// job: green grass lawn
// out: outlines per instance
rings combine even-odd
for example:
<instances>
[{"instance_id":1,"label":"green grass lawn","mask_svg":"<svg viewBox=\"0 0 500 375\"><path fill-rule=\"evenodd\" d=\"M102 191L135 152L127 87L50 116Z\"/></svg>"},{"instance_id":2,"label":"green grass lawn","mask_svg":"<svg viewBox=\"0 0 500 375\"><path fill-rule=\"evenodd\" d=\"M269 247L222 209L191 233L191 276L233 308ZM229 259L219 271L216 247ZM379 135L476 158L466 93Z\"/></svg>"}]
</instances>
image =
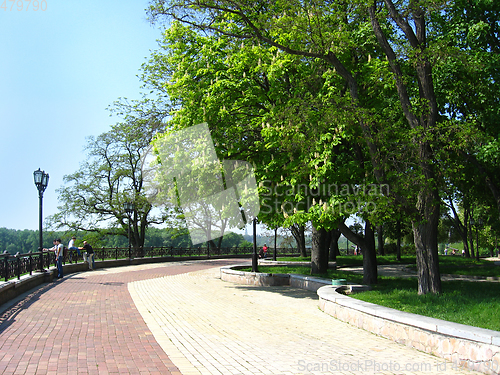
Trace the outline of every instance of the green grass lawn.
<instances>
[{"instance_id":1,"label":"green grass lawn","mask_svg":"<svg viewBox=\"0 0 500 375\"><path fill-rule=\"evenodd\" d=\"M440 256L439 260L440 262L440 273L445 274L464 275L471 276L500 277L500 266L495 265L493 262L482 259L478 262L473 258L466 258L459 256ZM409 267L412 268L416 271L416 264Z\"/></svg>"},{"instance_id":2,"label":"green grass lawn","mask_svg":"<svg viewBox=\"0 0 500 375\"><path fill-rule=\"evenodd\" d=\"M500 266L493 265L493 262L482 260L478 262L473 258L466 258L459 256L440 256L440 270L441 274L469 275L470 276L487 276L500 277ZM397 261L395 255L387 255L385 256L377 256L377 262L379 265L400 264L406 264L416 271L416 256L402 256L401 261ZM362 266L362 256L348 255L350 256L338 256L336 261L339 268L343 267ZM311 261L310 257L284 257L276 259L279 261Z\"/></svg>"},{"instance_id":3,"label":"green grass lawn","mask_svg":"<svg viewBox=\"0 0 500 375\"><path fill-rule=\"evenodd\" d=\"M499 315L500 309L500 283L488 282L442 281L443 294L439 295L428 294L419 296L417 292L417 278L408 279L379 277L379 284L373 286L373 290L352 295L352 297L365 301L396 309L426 316L463 324L500 331L500 319Z\"/></svg>"},{"instance_id":4,"label":"green grass lawn","mask_svg":"<svg viewBox=\"0 0 500 375\"><path fill-rule=\"evenodd\" d=\"M500 308L500 283L488 282L442 281L443 293L440 295L428 295L419 296L417 292L417 278L395 278L379 276L379 284L372 286L373 290L352 295L355 298L380 305L426 316L463 324L500 331L500 320L499 316ZM310 275L310 267L304 266L265 266L259 265L259 272L270 273L290 273ZM349 282L362 284L362 275L339 270L329 270L326 274L314 276L332 279L345 279ZM450 267L459 267L470 266L471 260L464 260L460 257L447 257L452 259L444 259L440 264ZM484 270L489 268L481 266L477 269ZM251 267L242 270L251 271Z\"/></svg>"},{"instance_id":5,"label":"green grass lawn","mask_svg":"<svg viewBox=\"0 0 500 375\"><path fill-rule=\"evenodd\" d=\"M378 264L415 264L416 260L415 256L402 256L401 262L396 259L395 255L387 255L385 256L377 256L377 260ZM347 255L337 256L336 262L339 267L350 266L362 266L363 263L362 256ZM312 257L278 257L276 261L285 261L310 262Z\"/></svg>"}]
</instances>

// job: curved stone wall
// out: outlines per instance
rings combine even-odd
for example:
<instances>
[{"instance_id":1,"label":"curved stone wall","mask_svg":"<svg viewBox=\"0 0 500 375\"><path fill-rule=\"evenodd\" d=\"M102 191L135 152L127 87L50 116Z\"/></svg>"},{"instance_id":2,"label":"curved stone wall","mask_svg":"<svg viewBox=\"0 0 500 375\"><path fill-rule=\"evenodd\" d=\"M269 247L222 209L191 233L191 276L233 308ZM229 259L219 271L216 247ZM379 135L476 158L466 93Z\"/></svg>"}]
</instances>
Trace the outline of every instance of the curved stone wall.
<instances>
[{"instance_id":1,"label":"curved stone wall","mask_svg":"<svg viewBox=\"0 0 500 375\"><path fill-rule=\"evenodd\" d=\"M344 287L325 286L318 289L320 308L326 313L340 320L413 348L432 354L450 361L454 364L488 374L500 374L500 332L465 325L405 312L381 306L352 298L338 292Z\"/></svg>"}]
</instances>

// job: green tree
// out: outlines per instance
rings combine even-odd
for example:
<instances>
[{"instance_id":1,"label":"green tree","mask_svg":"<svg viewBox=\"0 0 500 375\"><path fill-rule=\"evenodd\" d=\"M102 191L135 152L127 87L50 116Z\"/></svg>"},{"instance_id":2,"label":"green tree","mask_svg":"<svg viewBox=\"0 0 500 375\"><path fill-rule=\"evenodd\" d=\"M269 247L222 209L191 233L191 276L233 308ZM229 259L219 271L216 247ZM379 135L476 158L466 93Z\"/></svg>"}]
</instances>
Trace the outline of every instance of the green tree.
<instances>
[{"instance_id":1,"label":"green tree","mask_svg":"<svg viewBox=\"0 0 500 375\"><path fill-rule=\"evenodd\" d=\"M304 66L300 71L295 68L298 62L276 50L271 50L250 44L233 47L225 37L218 38L199 35L175 22L166 34L163 50L154 54L145 68L145 81L155 88L168 94L175 108L171 123L174 128L182 128L206 121L211 125L211 134L215 141L218 154L225 158L241 159L253 162L259 180L272 186L262 186L261 192L269 191L273 194L265 194L259 220L273 226L282 225L284 221L282 207L288 203L296 203L296 197L280 193L280 199L275 194L277 189L288 190L285 184L290 184L292 180L307 182L303 171L310 168L302 159L301 150L293 144L292 139L282 142L278 139L281 134L273 131L263 132L262 128L266 121L270 130L284 125L283 109L289 110L289 116L299 113L311 96L306 94L311 88L309 83L315 68ZM299 165L302 177L291 173ZM308 130L304 120L304 131L316 135L311 126ZM301 134L301 138L305 139L307 134ZM294 160L287 151L296 156ZM277 165L281 166L279 175Z\"/></svg>"},{"instance_id":2,"label":"green tree","mask_svg":"<svg viewBox=\"0 0 500 375\"><path fill-rule=\"evenodd\" d=\"M432 56L437 52L427 38L427 25L430 15L442 11L436 6L428 6L425 2L397 3L390 1L336 3L317 1L306 3L289 1L269 4L251 2L235 3L227 1L208 3L201 1L158 1L151 1L150 13L153 18L164 16L194 25L200 29L227 35L236 40L256 40L303 59L319 59L328 64L342 83L350 103L350 113L368 151L374 174L380 184L400 180L393 190L393 194L412 219L417 258L419 293L439 293L441 288L438 264L437 230L439 219L439 177L436 172L434 146L436 142L435 134L439 118L436 93L434 89ZM378 107L384 92L392 92L386 100L397 99L388 110ZM402 146L406 157L403 162L398 158ZM388 142L391 136L396 142ZM405 182L411 189L405 189Z\"/></svg>"},{"instance_id":3,"label":"green tree","mask_svg":"<svg viewBox=\"0 0 500 375\"><path fill-rule=\"evenodd\" d=\"M373 203L367 190L359 194L343 193L339 196L317 193L319 185L366 184L374 181L373 172L358 131L350 125L355 119L350 112L352 105L341 95L337 95L332 87L340 85L339 92L345 87L323 60L306 61L273 48L264 48L249 42L234 47L225 36L217 37L199 35L175 22L167 31L162 50L155 52L144 68L143 82L169 96L173 110L171 125L174 129L183 128L205 121L211 124L211 133L216 142L218 154L225 158L236 158L250 161L255 165L258 178L264 185L261 189L262 202L259 220L270 225L303 225L313 219L315 236L325 237L313 242L313 259L313 273L326 271L330 241L327 237L336 224L351 214L357 213L368 203ZM367 283L376 283L376 262L371 254L366 270L374 271L367 279ZM360 209L340 210L333 214L339 204L348 203ZM363 245L366 256L374 251L371 241L366 241ZM313 196L321 209L309 209L313 204ZM366 189L359 186L356 190Z\"/></svg>"},{"instance_id":4,"label":"green tree","mask_svg":"<svg viewBox=\"0 0 500 375\"><path fill-rule=\"evenodd\" d=\"M464 197L466 206L476 194L480 194L479 201L484 199L483 186L487 187L497 206L497 212L500 212L500 182L498 178L500 165L498 156L500 152L499 141L500 105L500 56L499 29L500 5L496 2L485 0L456 0L450 3L445 12L434 13L432 33L442 52L436 60L436 89L438 93L438 103L440 110L450 121L452 131L458 133L453 142L447 142L443 150L448 159L452 159L457 167L443 166L452 172L448 183L456 189L456 195ZM447 158L441 157L441 163Z\"/></svg>"},{"instance_id":5,"label":"green tree","mask_svg":"<svg viewBox=\"0 0 500 375\"><path fill-rule=\"evenodd\" d=\"M152 206L145 195L143 168L143 157L149 147L153 136L157 130L157 124L144 122L128 118L128 122L115 124L111 130L96 137L89 137L86 148L88 155L86 162L82 164L79 170L74 173L63 177L66 185L58 189L60 205L59 212L49 218L53 228L67 228L74 230L99 233L100 236L107 234L128 236L128 229L129 221L122 205L128 201L135 205L130 219L131 231L131 244L135 247L144 246L146 230L151 224L160 224L164 222L166 215L154 214Z\"/></svg>"}]
</instances>

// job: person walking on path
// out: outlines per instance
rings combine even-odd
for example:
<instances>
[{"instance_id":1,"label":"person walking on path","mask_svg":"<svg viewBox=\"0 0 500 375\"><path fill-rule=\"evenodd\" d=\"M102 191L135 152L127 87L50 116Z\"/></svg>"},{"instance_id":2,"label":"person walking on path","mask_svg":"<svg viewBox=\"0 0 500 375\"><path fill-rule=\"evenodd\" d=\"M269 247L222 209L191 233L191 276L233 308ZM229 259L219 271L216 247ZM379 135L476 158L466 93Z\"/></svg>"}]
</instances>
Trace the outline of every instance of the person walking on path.
<instances>
[{"instance_id":1,"label":"person walking on path","mask_svg":"<svg viewBox=\"0 0 500 375\"><path fill-rule=\"evenodd\" d=\"M75 242L76 238L77 237L73 236L70 241L68 245L69 255L70 263L72 260L72 254L74 250L76 250L79 258L80 254L80 250L79 248L75 246Z\"/></svg>"},{"instance_id":2,"label":"person walking on path","mask_svg":"<svg viewBox=\"0 0 500 375\"><path fill-rule=\"evenodd\" d=\"M94 251L93 250L92 246L86 241L84 241L83 249L84 249L87 255L87 260L89 265L89 269L92 270L93 270Z\"/></svg>"},{"instance_id":3,"label":"person walking on path","mask_svg":"<svg viewBox=\"0 0 500 375\"><path fill-rule=\"evenodd\" d=\"M63 276L63 268L62 264L63 260L63 255L64 247L62 243L61 239L56 239L55 242L56 247L55 251L55 255L57 264L58 274L58 278L62 278Z\"/></svg>"}]
</instances>

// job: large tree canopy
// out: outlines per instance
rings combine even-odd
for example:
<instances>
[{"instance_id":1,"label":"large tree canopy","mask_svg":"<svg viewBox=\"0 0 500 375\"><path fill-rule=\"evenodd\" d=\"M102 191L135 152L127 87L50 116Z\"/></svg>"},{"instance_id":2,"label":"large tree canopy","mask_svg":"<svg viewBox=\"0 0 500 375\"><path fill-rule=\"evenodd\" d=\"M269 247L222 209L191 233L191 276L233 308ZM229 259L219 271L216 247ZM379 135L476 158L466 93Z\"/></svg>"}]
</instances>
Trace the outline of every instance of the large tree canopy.
<instances>
[{"instance_id":1,"label":"large tree canopy","mask_svg":"<svg viewBox=\"0 0 500 375\"><path fill-rule=\"evenodd\" d=\"M349 113L366 146L375 176L379 183L388 183L392 165L384 163L384 153L392 151L389 147L381 147L388 144L387 139L377 139L380 129L390 126L390 134L400 135L402 130L406 130L405 136L399 138L408 148L411 166L402 172L412 174L414 188L404 195L404 207L412 217L419 274L419 293L440 292L440 281L437 258L437 225L439 218L438 182L433 162L432 133L439 119L433 82L431 56L427 39L426 20L434 10L427 8L425 4L397 5L389 0L371 3L357 2L333 4L316 1L306 3L289 1L269 4L251 2L153 1L150 11L153 17L164 15L196 27L201 30L218 33L242 40L254 40L279 49L287 54L321 60L331 67L342 84L331 86L337 97L349 99ZM397 108L380 106L384 93L389 100L396 97L399 103ZM385 122L392 109L396 121L403 116L405 123L397 121L390 125ZM294 134L299 134L292 125L287 131ZM391 160L395 154L391 152L385 160Z\"/></svg>"},{"instance_id":2,"label":"large tree canopy","mask_svg":"<svg viewBox=\"0 0 500 375\"><path fill-rule=\"evenodd\" d=\"M328 182L351 183L357 187L375 182L390 186L390 197L384 196L373 213L362 213L367 224L364 246L372 248L373 224L381 223L391 215L404 216L411 220L417 256L419 293L439 293L441 289L437 255L437 236L442 192L451 185L460 190L461 172L470 163L478 169L500 208L500 196L495 174L498 163L498 6L486 0L427 1L397 2L392 0L354 1L339 3L320 1L293 1L257 2L253 1L153 0L148 11L153 21L179 21L190 28L170 23L170 45L176 52L167 56L166 68L153 70L156 81L174 100L174 123L183 128L203 120L213 124L212 132L218 141L218 152L257 162L260 179L271 182L272 191L279 193L275 186L304 186L310 190ZM292 223L311 220L314 228L324 232L342 220L345 213L331 211L332 204L353 197L330 195L306 212L287 212L283 209L288 201L280 195L281 208L268 212L273 217L279 210ZM306 197L300 190L291 200L295 205ZM362 238L356 237L340 224L346 235L361 243ZM319 247L326 246L322 238L318 238Z\"/></svg>"},{"instance_id":3,"label":"large tree canopy","mask_svg":"<svg viewBox=\"0 0 500 375\"><path fill-rule=\"evenodd\" d=\"M120 234L128 237L128 218L123 206L124 202L132 202L134 206L130 222L132 228L130 241L133 246L144 246L146 228L153 223L162 224L166 216L152 214L153 207L145 195L143 167L143 156L149 148L153 136L157 129L140 121L129 118L127 122L114 125L111 130L96 137L89 137L86 147L88 158L75 173L65 176L63 181L67 184L58 190L61 205L58 212L49 219L53 227L60 228L66 227L71 229L109 234Z\"/></svg>"}]
</instances>

